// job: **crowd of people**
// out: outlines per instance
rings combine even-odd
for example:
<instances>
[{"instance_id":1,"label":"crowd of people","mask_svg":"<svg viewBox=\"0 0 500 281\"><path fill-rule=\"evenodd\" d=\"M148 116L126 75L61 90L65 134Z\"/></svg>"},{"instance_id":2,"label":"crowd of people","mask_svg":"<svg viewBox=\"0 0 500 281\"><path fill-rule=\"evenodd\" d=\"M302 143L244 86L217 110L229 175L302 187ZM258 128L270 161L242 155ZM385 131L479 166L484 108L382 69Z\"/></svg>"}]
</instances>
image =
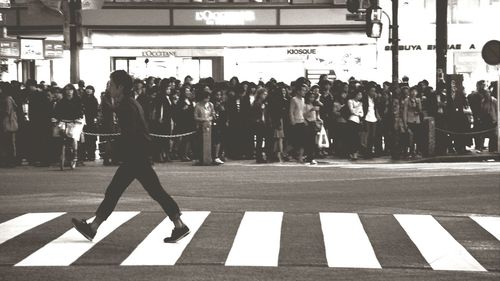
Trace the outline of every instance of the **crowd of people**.
<instances>
[{"instance_id":1,"label":"crowd of people","mask_svg":"<svg viewBox=\"0 0 500 281\"><path fill-rule=\"evenodd\" d=\"M144 80L136 79L130 92L142 107L149 130L154 135L151 153L153 162L187 161L200 160L201 142L199 135L202 128L211 127L213 164L223 164L226 159L255 159L258 163L292 161L315 164L318 158L335 156L355 160L359 157L369 158L389 155L395 159L419 157L428 150L424 118L433 116L436 128L435 144L436 154L466 153L469 146L481 151L485 149L485 138L489 139L488 150L496 151L497 138L496 125L498 121L497 110L496 83L477 82L476 90L467 95L457 91L449 92L444 82L433 89L425 79L411 86L406 76L400 84L385 82L381 85L370 81L360 81L352 78L347 81L331 80L324 74L316 85L302 77L288 84L271 79L266 83L241 81L235 76L230 81L218 82L211 78L201 79L196 85L189 75L181 81L173 77L165 79L150 77ZM80 164L95 160L98 146L105 166L120 163L118 143L120 131L113 107L115 102L106 90L101 94L99 103L93 86L80 81L77 87L70 83L61 88L56 84L27 80L24 84L17 81L0 82L0 165L10 167L27 163L38 166L47 166L58 161L59 141L53 137L53 126L59 120L79 120L84 124L83 133L74 138L75 158ZM98 144L96 134L107 134L99 138Z\"/></svg>"}]
</instances>

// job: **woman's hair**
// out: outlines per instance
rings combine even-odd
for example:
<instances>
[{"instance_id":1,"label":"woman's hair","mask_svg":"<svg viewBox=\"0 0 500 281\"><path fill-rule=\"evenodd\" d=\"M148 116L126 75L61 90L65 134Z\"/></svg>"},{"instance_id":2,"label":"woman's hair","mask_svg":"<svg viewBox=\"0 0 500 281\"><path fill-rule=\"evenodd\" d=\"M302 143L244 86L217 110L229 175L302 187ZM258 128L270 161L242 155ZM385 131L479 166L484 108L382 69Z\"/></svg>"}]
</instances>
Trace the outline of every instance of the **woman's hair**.
<instances>
[{"instance_id":1,"label":"woman's hair","mask_svg":"<svg viewBox=\"0 0 500 281\"><path fill-rule=\"evenodd\" d=\"M181 87L180 90L180 99L185 99L187 98L186 94L186 90L188 89L192 90L192 87L188 85L185 85Z\"/></svg>"},{"instance_id":2,"label":"woman's hair","mask_svg":"<svg viewBox=\"0 0 500 281\"><path fill-rule=\"evenodd\" d=\"M305 96L305 103L308 104L311 102L309 100L311 96L314 97L315 101L317 98L316 94L311 91L308 91Z\"/></svg>"},{"instance_id":3,"label":"woman's hair","mask_svg":"<svg viewBox=\"0 0 500 281\"><path fill-rule=\"evenodd\" d=\"M128 94L132 90L133 86L133 81L131 77L126 71L122 70L118 70L111 73L110 78L118 88L118 86L122 85L124 90L124 94ZM153 77L148 78L149 79Z\"/></svg>"},{"instance_id":4,"label":"woman's hair","mask_svg":"<svg viewBox=\"0 0 500 281\"><path fill-rule=\"evenodd\" d=\"M257 90L256 93L256 100L259 100L265 92L266 92L268 91L264 88L261 88Z\"/></svg>"},{"instance_id":5,"label":"woman's hair","mask_svg":"<svg viewBox=\"0 0 500 281\"><path fill-rule=\"evenodd\" d=\"M75 93L76 91L76 89L74 85L70 83L68 84L66 84L63 88L63 92L64 92L68 89L72 89Z\"/></svg>"},{"instance_id":6,"label":"woman's hair","mask_svg":"<svg viewBox=\"0 0 500 281\"><path fill-rule=\"evenodd\" d=\"M161 95L165 94L167 88L169 87L170 81L170 80L165 78L161 80L159 84L159 94Z\"/></svg>"}]
</instances>

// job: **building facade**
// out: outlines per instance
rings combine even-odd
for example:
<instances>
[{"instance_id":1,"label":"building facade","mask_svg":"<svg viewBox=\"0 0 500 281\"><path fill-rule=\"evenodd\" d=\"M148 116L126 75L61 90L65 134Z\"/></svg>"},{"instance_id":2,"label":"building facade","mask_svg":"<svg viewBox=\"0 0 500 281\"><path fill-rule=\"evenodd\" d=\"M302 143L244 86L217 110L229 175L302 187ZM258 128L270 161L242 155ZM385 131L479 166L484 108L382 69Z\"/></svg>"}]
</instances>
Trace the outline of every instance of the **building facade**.
<instances>
[{"instance_id":1,"label":"building facade","mask_svg":"<svg viewBox=\"0 0 500 281\"><path fill-rule=\"evenodd\" d=\"M364 22L346 20L345 0L272 0L266 1L234 0L114 0L105 2L103 9L82 11L83 46L80 52L80 78L93 85L100 91L104 89L110 72L119 69L125 69L135 77L144 78L148 76L183 78L190 74L195 80L210 76L218 80L227 80L236 75L242 80L257 81L273 78L288 83L300 76L305 76L314 81L323 73L346 81L350 77L382 82L391 78L391 55L387 32L388 24L387 18L383 19L384 31L381 39L367 38L364 29ZM498 76L498 68L486 66L480 56L481 48L488 40L500 38L499 29L491 28L498 19L493 12L498 10L500 0L450 1L448 73L463 73L467 81ZM435 0L400 1L400 76L407 75L412 83L426 78L433 85L435 78ZM12 8L4 12L9 36L40 37L52 40L65 40L64 17L45 8L33 11L30 7L31 0L16 0ZM8 59L8 72L2 74L2 80L34 78L63 84L69 81L69 51L65 50L61 58L30 60ZM391 0L381 0L379 5L391 16ZM483 27L485 32L476 32Z\"/></svg>"}]
</instances>

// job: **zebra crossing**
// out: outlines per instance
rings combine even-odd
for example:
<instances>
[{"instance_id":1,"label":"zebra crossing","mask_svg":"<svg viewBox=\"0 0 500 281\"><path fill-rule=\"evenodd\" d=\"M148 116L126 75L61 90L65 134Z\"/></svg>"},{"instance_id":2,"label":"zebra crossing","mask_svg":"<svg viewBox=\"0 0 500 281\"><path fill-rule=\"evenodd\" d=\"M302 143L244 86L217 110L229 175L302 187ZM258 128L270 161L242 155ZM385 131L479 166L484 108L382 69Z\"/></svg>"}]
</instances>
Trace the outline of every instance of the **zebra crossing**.
<instances>
[{"instance_id":1,"label":"zebra crossing","mask_svg":"<svg viewBox=\"0 0 500 281\"><path fill-rule=\"evenodd\" d=\"M381 269L397 267L453 271L500 272L500 217L475 215L459 217L443 217L428 215L405 214L369 215L354 213L321 212L314 214L303 214L276 212L213 213L206 211L183 211L183 220L191 227L191 234L176 244L163 244L163 238L169 234L173 226L169 219L157 216L150 220L152 213L118 211L113 213L101 227L93 242L89 242L70 226L69 219L76 214L60 212L20 214L0 223L0 266L29 267L55 266L60 267L77 265L99 256L98 262L123 266L174 266L184 264L212 264L230 267L275 267L292 264L306 265L310 262L332 268Z\"/></svg>"}]
</instances>

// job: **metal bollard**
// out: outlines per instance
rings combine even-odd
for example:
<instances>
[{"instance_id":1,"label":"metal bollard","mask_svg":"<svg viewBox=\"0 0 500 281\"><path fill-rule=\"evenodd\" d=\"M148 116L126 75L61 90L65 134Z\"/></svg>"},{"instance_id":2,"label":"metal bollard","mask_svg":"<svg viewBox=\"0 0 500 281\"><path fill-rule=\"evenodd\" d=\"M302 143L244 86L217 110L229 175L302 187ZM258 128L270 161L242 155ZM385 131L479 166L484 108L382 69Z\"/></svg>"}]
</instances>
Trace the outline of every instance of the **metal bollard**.
<instances>
[{"instance_id":1,"label":"metal bollard","mask_svg":"<svg viewBox=\"0 0 500 281\"><path fill-rule=\"evenodd\" d=\"M424 145L423 150L422 152L424 156L434 156L435 154L435 146L436 142L435 135L435 121L434 117L425 117L423 121L424 131Z\"/></svg>"}]
</instances>

